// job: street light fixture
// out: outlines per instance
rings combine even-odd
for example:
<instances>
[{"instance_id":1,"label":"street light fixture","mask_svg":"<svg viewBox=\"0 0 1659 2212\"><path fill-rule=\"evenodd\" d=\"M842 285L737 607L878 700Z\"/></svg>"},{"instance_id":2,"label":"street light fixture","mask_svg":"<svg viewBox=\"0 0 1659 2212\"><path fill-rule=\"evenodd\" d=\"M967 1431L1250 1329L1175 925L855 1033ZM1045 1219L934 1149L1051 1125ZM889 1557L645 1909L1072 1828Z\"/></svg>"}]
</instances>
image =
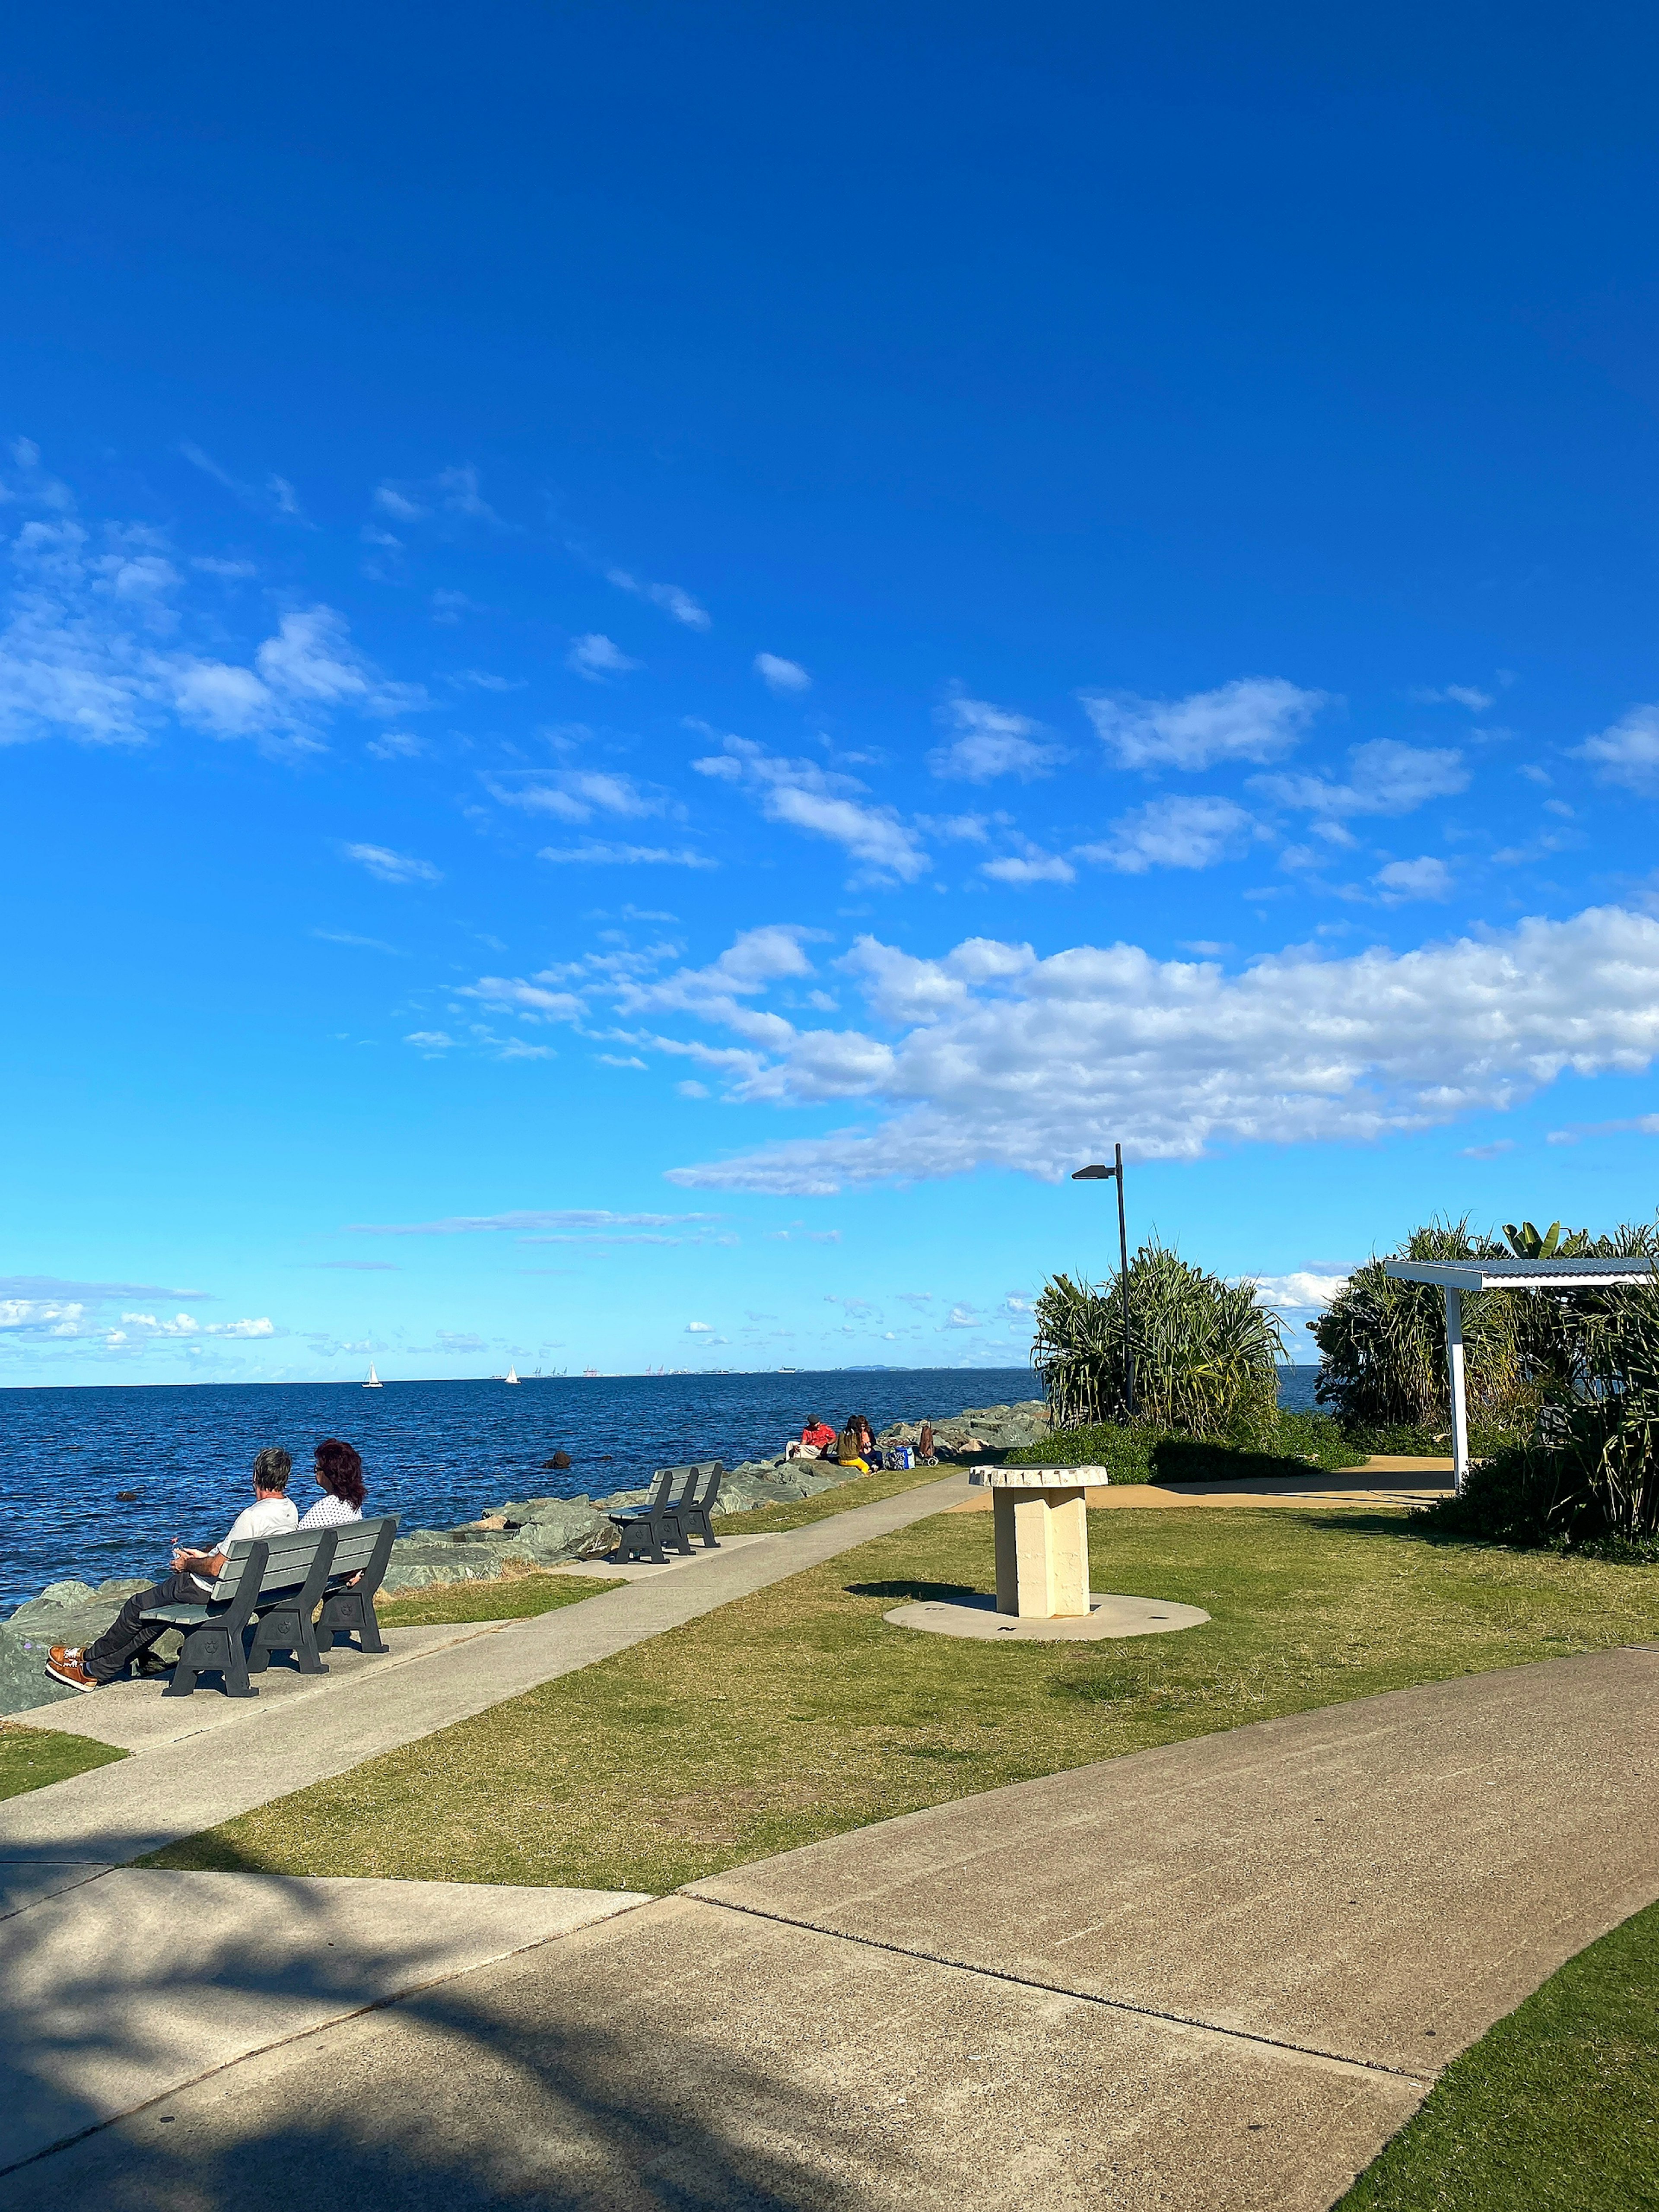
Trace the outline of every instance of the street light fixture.
<instances>
[{"instance_id":1,"label":"street light fixture","mask_svg":"<svg viewBox=\"0 0 1659 2212\"><path fill-rule=\"evenodd\" d=\"M1109 1167L1097 1163L1073 1172L1072 1180L1112 1180L1116 1182L1120 1234L1121 1279L1123 1319L1123 1341L1127 1408L1131 1419L1136 1413L1130 1334L1129 1285L1121 1144L1115 1146L1115 1164Z\"/></svg>"}]
</instances>

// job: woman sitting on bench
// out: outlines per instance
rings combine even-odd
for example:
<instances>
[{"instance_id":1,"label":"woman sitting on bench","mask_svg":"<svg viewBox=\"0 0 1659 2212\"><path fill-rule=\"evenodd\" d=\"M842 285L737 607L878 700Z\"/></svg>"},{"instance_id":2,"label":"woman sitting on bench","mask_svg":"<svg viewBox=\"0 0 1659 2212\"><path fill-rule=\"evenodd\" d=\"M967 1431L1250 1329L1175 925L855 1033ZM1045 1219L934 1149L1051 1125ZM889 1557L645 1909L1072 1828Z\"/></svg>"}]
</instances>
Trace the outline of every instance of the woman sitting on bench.
<instances>
[{"instance_id":1,"label":"woman sitting on bench","mask_svg":"<svg viewBox=\"0 0 1659 2212\"><path fill-rule=\"evenodd\" d=\"M76 1691L90 1691L113 1680L168 1630L167 1621L144 1621L143 1613L164 1605L197 1602L210 1594L230 1548L237 1541L285 1534L298 1526L298 1511L285 1495L292 1466L289 1454L281 1447L264 1447L256 1456L253 1470L254 1504L240 1513L224 1538L211 1552L180 1547L173 1554L173 1572L161 1582L128 1598L110 1629L86 1648L52 1646L46 1670L51 1678Z\"/></svg>"}]
</instances>

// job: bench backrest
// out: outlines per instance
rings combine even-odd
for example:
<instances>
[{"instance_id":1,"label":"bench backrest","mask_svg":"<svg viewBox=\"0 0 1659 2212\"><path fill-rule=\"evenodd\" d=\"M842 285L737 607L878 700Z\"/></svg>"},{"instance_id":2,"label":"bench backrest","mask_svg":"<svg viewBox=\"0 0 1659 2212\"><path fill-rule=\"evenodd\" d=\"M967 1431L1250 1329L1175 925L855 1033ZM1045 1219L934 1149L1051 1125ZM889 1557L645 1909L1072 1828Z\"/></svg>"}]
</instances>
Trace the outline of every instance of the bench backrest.
<instances>
[{"instance_id":1,"label":"bench backrest","mask_svg":"<svg viewBox=\"0 0 1659 2212\"><path fill-rule=\"evenodd\" d=\"M379 1516L335 1526L338 1540L331 1570L331 1578L362 1572L371 1563L383 1530L388 1522L395 1531L398 1516Z\"/></svg>"},{"instance_id":2,"label":"bench backrest","mask_svg":"<svg viewBox=\"0 0 1659 2212\"><path fill-rule=\"evenodd\" d=\"M257 1547L264 1553L264 1564L259 1586L260 1595L303 1584L310 1572L323 1540L335 1534L333 1528L298 1529L257 1540ZM240 1540L231 1547L210 1596L213 1603L228 1603L242 1588L244 1576L256 1548L256 1540Z\"/></svg>"},{"instance_id":3,"label":"bench backrest","mask_svg":"<svg viewBox=\"0 0 1659 2212\"><path fill-rule=\"evenodd\" d=\"M651 1492L639 1510L649 1514L657 1514L666 1504L676 1476L686 1473L686 1469L670 1467L656 1471Z\"/></svg>"},{"instance_id":4,"label":"bench backrest","mask_svg":"<svg viewBox=\"0 0 1659 2212\"><path fill-rule=\"evenodd\" d=\"M703 1464L702 1471L704 1477L703 1487L696 1502L706 1514L711 1511L719 1496L726 1471L723 1462L717 1461Z\"/></svg>"}]
</instances>

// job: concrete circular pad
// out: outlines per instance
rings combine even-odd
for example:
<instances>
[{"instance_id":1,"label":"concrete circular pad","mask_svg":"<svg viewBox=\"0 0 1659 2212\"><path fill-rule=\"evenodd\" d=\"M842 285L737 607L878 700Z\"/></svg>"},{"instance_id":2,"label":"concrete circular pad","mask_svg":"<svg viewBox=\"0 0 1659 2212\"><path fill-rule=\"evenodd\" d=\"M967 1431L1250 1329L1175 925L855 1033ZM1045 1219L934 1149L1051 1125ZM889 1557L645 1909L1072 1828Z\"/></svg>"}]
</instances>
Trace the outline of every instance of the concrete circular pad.
<instances>
[{"instance_id":1,"label":"concrete circular pad","mask_svg":"<svg viewBox=\"0 0 1659 2212\"><path fill-rule=\"evenodd\" d=\"M1165 1633L1200 1625L1212 1618L1204 1610L1175 1602L1128 1595L1091 1594L1089 1615L1053 1620L1018 1619L998 1613L992 1595L965 1592L955 1599L913 1601L891 1609L883 1616L890 1623L908 1628L978 1639L1005 1638L1011 1641L1092 1640Z\"/></svg>"}]
</instances>

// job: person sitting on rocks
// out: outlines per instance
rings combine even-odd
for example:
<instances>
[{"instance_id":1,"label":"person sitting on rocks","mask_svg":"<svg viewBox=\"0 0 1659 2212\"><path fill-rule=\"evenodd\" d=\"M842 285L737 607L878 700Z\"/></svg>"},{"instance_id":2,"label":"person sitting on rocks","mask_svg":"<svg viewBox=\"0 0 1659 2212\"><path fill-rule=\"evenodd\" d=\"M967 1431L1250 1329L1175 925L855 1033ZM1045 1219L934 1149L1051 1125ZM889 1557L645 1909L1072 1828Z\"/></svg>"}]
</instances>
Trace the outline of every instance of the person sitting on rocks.
<instances>
[{"instance_id":1,"label":"person sitting on rocks","mask_svg":"<svg viewBox=\"0 0 1659 2212\"><path fill-rule=\"evenodd\" d=\"M850 1416L837 1442L835 1456L840 1465L863 1473L870 1472L869 1462L863 1457L863 1436L857 1416Z\"/></svg>"},{"instance_id":2,"label":"person sitting on rocks","mask_svg":"<svg viewBox=\"0 0 1659 2212\"><path fill-rule=\"evenodd\" d=\"M365 1489L361 1457L355 1449L342 1440L329 1437L315 1447L314 1479L324 1493L308 1510L297 1524L302 1528L330 1526L362 1520Z\"/></svg>"},{"instance_id":3,"label":"person sitting on rocks","mask_svg":"<svg viewBox=\"0 0 1659 2212\"><path fill-rule=\"evenodd\" d=\"M938 1457L931 1420L925 1420L921 1423L915 1453L916 1464L932 1466L938 1464Z\"/></svg>"},{"instance_id":4,"label":"person sitting on rocks","mask_svg":"<svg viewBox=\"0 0 1659 2212\"><path fill-rule=\"evenodd\" d=\"M874 1433L868 1419L861 1414L851 1416L851 1424L858 1433L860 1443L860 1456L872 1468L878 1457Z\"/></svg>"},{"instance_id":5,"label":"person sitting on rocks","mask_svg":"<svg viewBox=\"0 0 1659 2212\"><path fill-rule=\"evenodd\" d=\"M810 1449L814 1455L825 1458L834 1456L837 1441L836 1431L817 1416L809 1418L803 1430L800 1440L802 1446Z\"/></svg>"},{"instance_id":6,"label":"person sitting on rocks","mask_svg":"<svg viewBox=\"0 0 1659 2212\"><path fill-rule=\"evenodd\" d=\"M254 1503L239 1514L223 1540L210 1552L180 1546L173 1553L173 1573L157 1584L128 1597L112 1627L84 1648L54 1645L50 1650L46 1670L51 1678L76 1691L92 1691L116 1679L167 1631L167 1622L143 1620L145 1612L164 1605L198 1602L210 1592L234 1543L288 1533L298 1525L297 1510L286 1495L292 1461L286 1449L266 1446L257 1454L253 1468Z\"/></svg>"}]
</instances>

